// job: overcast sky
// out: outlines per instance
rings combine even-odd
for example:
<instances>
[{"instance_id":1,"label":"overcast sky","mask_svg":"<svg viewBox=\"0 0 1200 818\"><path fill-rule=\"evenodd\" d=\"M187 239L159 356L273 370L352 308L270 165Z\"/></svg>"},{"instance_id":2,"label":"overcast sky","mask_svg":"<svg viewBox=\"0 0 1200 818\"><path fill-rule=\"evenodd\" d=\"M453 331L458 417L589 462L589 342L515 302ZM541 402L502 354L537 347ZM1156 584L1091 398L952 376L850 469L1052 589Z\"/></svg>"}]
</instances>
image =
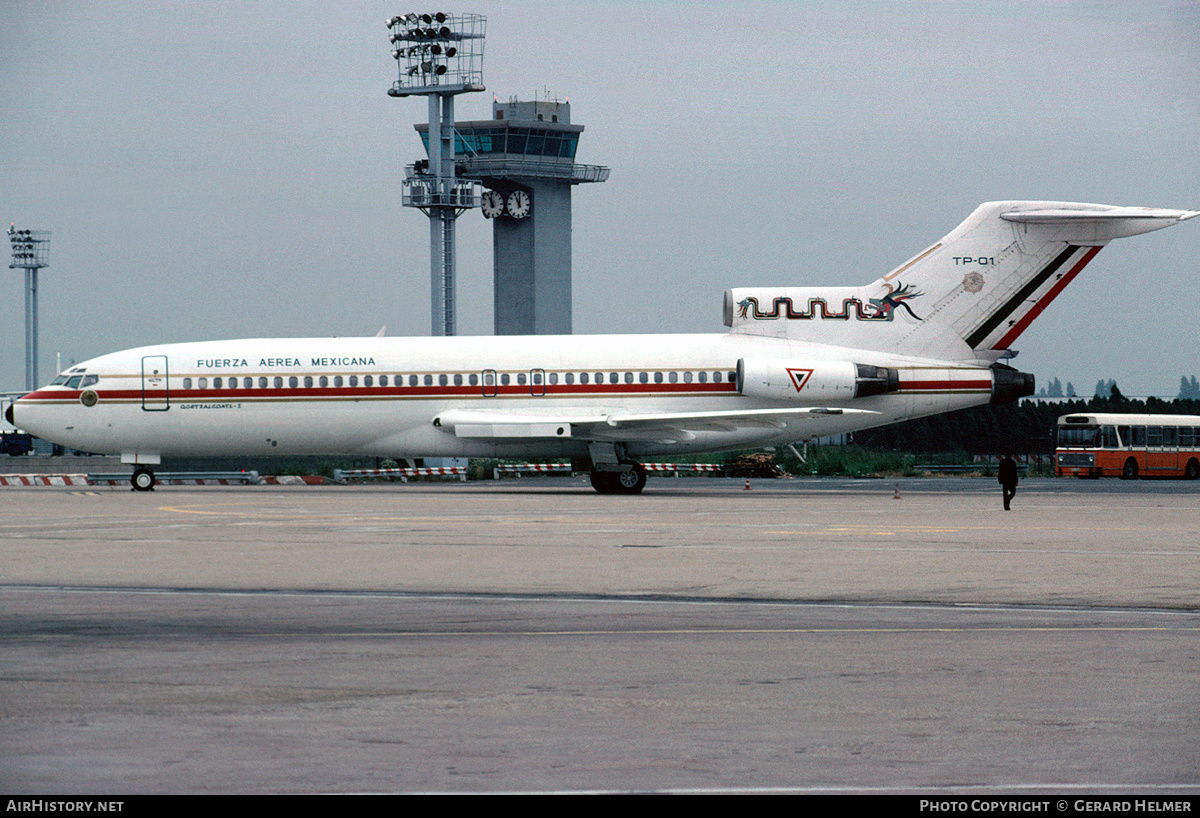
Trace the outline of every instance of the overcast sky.
<instances>
[{"instance_id":1,"label":"overcast sky","mask_svg":"<svg viewBox=\"0 0 1200 818\"><path fill-rule=\"evenodd\" d=\"M574 326L576 332L721 332L722 290L734 286L867 284L941 237L987 199L1044 199L1200 209L1200 6L1193 2L651 2L534 2L477 2L443 11L486 13L485 92L457 97L458 119L488 118L493 95L570 99L573 121L585 125L576 161L612 167L609 182L577 187L574 196ZM53 232L50 266L41 273L41 383L53 377L56 352L69 362L148 343L246 337L390 335L429 333L428 221L400 203L403 166L424 155L412 124L426 120L425 100L387 97L396 73L384 21L394 14L427 9L386 3L274 2L44 2L0 0L0 221ZM1055 376L1089 394L1099 378L1115 378L1127 395L1175 395L1181 375L1200 374L1200 220L1110 244L1019 340L1017 365L1044 384ZM475 211L459 218L459 333L491 333L491 226ZM0 391L24 386L23 273L11 269L0 286Z\"/></svg>"}]
</instances>

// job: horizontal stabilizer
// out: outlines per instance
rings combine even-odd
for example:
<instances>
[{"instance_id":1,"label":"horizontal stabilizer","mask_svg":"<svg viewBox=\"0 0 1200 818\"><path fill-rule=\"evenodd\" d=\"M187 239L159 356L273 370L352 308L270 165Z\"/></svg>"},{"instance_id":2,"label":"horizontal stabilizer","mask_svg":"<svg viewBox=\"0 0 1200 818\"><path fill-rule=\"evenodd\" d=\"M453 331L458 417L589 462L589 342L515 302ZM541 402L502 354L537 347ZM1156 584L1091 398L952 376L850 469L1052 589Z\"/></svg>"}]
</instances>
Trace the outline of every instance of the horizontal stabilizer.
<instances>
[{"instance_id":1,"label":"horizontal stabilizer","mask_svg":"<svg viewBox=\"0 0 1200 818\"><path fill-rule=\"evenodd\" d=\"M1061 226L1065 229L1057 234L1060 239L1081 245L1105 243L1114 239L1136 235L1164 228L1200 215L1200 211L1194 211L1139 207L1097 206L1092 209L1053 208L1002 212L999 217L1005 221L1031 225Z\"/></svg>"}]
</instances>

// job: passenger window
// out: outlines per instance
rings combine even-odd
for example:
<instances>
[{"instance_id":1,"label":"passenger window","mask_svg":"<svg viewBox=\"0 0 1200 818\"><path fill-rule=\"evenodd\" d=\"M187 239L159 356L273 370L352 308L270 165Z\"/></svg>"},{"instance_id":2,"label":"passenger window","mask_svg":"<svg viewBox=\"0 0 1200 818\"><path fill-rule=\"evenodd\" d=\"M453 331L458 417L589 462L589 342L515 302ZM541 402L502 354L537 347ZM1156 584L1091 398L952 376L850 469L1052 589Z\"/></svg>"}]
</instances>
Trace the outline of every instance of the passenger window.
<instances>
[{"instance_id":1,"label":"passenger window","mask_svg":"<svg viewBox=\"0 0 1200 818\"><path fill-rule=\"evenodd\" d=\"M238 389L238 379L235 377L230 377L228 380L228 387L231 389Z\"/></svg>"},{"instance_id":2,"label":"passenger window","mask_svg":"<svg viewBox=\"0 0 1200 818\"><path fill-rule=\"evenodd\" d=\"M319 386L323 388L328 387L328 376L320 376L318 382Z\"/></svg>"},{"instance_id":3,"label":"passenger window","mask_svg":"<svg viewBox=\"0 0 1200 818\"><path fill-rule=\"evenodd\" d=\"M505 385L506 386L510 384L510 375L506 373L500 375L500 381L501 385Z\"/></svg>"},{"instance_id":4,"label":"passenger window","mask_svg":"<svg viewBox=\"0 0 1200 818\"><path fill-rule=\"evenodd\" d=\"M573 385L575 380L574 372L567 372L564 376L564 380L567 385Z\"/></svg>"},{"instance_id":5,"label":"passenger window","mask_svg":"<svg viewBox=\"0 0 1200 818\"><path fill-rule=\"evenodd\" d=\"M207 378L198 378L198 382L197 384L199 389L207 389L208 385Z\"/></svg>"},{"instance_id":6,"label":"passenger window","mask_svg":"<svg viewBox=\"0 0 1200 818\"><path fill-rule=\"evenodd\" d=\"M673 384L678 382L678 372L669 372L669 382Z\"/></svg>"},{"instance_id":7,"label":"passenger window","mask_svg":"<svg viewBox=\"0 0 1200 818\"><path fill-rule=\"evenodd\" d=\"M554 372L548 373L548 380L549 384L554 385L558 385L558 373Z\"/></svg>"},{"instance_id":8,"label":"passenger window","mask_svg":"<svg viewBox=\"0 0 1200 818\"><path fill-rule=\"evenodd\" d=\"M273 379L273 384L274 388L283 388L283 380L282 376L275 376Z\"/></svg>"},{"instance_id":9,"label":"passenger window","mask_svg":"<svg viewBox=\"0 0 1200 818\"><path fill-rule=\"evenodd\" d=\"M453 382L455 386L463 386L463 376L460 374L455 374L453 377Z\"/></svg>"},{"instance_id":10,"label":"passenger window","mask_svg":"<svg viewBox=\"0 0 1200 818\"><path fill-rule=\"evenodd\" d=\"M184 378L182 383L185 390L189 390L192 388L193 382L191 378Z\"/></svg>"},{"instance_id":11,"label":"passenger window","mask_svg":"<svg viewBox=\"0 0 1200 818\"><path fill-rule=\"evenodd\" d=\"M663 383L663 372L654 372L654 381L657 385Z\"/></svg>"},{"instance_id":12,"label":"passenger window","mask_svg":"<svg viewBox=\"0 0 1200 818\"><path fill-rule=\"evenodd\" d=\"M468 380L469 386L475 386L479 385L478 382L478 374L470 374Z\"/></svg>"},{"instance_id":13,"label":"passenger window","mask_svg":"<svg viewBox=\"0 0 1200 818\"><path fill-rule=\"evenodd\" d=\"M219 377L213 379L213 389L221 389L223 384L223 379Z\"/></svg>"},{"instance_id":14,"label":"passenger window","mask_svg":"<svg viewBox=\"0 0 1200 818\"><path fill-rule=\"evenodd\" d=\"M526 385L526 377L525 373L519 373L517 376L517 381L518 385Z\"/></svg>"},{"instance_id":15,"label":"passenger window","mask_svg":"<svg viewBox=\"0 0 1200 818\"><path fill-rule=\"evenodd\" d=\"M638 377L639 383L644 384L648 383L649 377L647 372L639 372Z\"/></svg>"},{"instance_id":16,"label":"passenger window","mask_svg":"<svg viewBox=\"0 0 1200 818\"><path fill-rule=\"evenodd\" d=\"M261 376L258 380L258 384L259 388L267 388L268 384L268 380L265 376Z\"/></svg>"},{"instance_id":17,"label":"passenger window","mask_svg":"<svg viewBox=\"0 0 1200 818\"><path fill-rule=\"evenodd\" d=\"M348 383L349 387L357 387L359 383L358 375L349 376Z\"/></svg>"},{"instance_id":18,"label":"passenger window","mask_svg":"<svg viewBox=\"0 0 1200 818\"><path fill-rule=\"evenodd\" d=\"M333 382L335 388L340 388L344 385L344 381L343 376L334 376Z\"/></svg>"},{"instance_id":19,"label":"passenger window","mask_svg":"<svg viewBox=\"0 0 1200 818\"><path fill-rule=\"evenodd\" d=\"M373 386L373 377L369 375L363 377L363 383L364 387L369 387Z\"/></svg>"},{"instance_id":20,"label":"passenger window","mask_svg":"<svg viewBox=\"0 0 1200 818\"><path fill-rule=\"evenodd\" d=\"M305 376L303 382L304 388L311 388L313 385L313 380L312 376Z\"/></svg>"},{"instance_id":21,"label":"passenger window","mask_svg":"<svg viewBox=\"0 0 1200 818\"><path fill-rule=\"evenodd\" d=\"M589 384L589 374L585 372L580 374L580 384Z\"/></svg>"},{"instance_id":22,"label":"passenger window","mask_svg":"<svg viewBox=\"0 0 1200 818\"><path fill-rule=\"evenodd\" d=\"M297 388L299 385L299 381L297 376L289 376L288 380L288 384L289 388Z\"/></svg>"},{"instance_id":23,"label":"passenger window","mask_svg":"<svg viewBox=\"0 0 1200 818\"><path fill-rule=\"evenodd\" d=\"M414 387L418 385L418 376L414 374L409 376L409 386Z\"/></svg>"},{"instance_id":24,"label":"passenger window","mask_svg":"<svg viewBox=\"0 0 1200 818\"><path fill-rule=\"evenodd\" d=\"M698 374L698 379L699 383L707 383L707 372L701 370Z\"/></svg>"},{"instance_id":25,"label":"passenger window","mask_svg":"<svg viewBox=\"0 0 1200 818\"><path fill-rule=\"evenodd\" d=\"M381 375L379 379L379 385L382 387L388 385L388 375Z\"/></svg>"},{"instance_id":26,"label":"passenger window","mask_svg":"<svg viewBox=\"0 0 1200 818\"><path fill-rule=\"evenodd\" d=\"M433 376L428 374L424 376L424 386L433 386Z\"/></svg>"},{"instance_id":27,"label":"passenger window","mask_svg":"<svg viewBox=\"0 0 1200 818\"><path fill-rule=\"evenodd\" d=\"M624 372L624 380L626 384L630 384L634 383L634 374L631 372Z\"/></svg>"}]
</instances>

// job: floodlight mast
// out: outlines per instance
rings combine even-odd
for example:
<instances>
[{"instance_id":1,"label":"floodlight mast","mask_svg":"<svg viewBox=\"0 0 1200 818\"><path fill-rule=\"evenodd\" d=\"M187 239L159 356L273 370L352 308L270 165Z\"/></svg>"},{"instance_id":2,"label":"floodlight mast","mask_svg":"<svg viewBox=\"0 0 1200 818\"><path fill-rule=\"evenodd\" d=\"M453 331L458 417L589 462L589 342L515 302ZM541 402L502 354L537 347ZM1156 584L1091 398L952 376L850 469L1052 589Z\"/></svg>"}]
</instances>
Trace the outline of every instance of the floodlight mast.
<instances>
[{"instance_id":1,"label":"floodlight mast","mask_svg":"<svg viewBox=\"0 0 1200 818\"><path fill-rule=\"evenodd\" d=\"M31 393L38 385L38 310L37 305L38 271L48 265L50 232L41 230L18 230L11 224L8 231L12 256L11 269L25 269L25 333L26 349L25 372L25 389Z\"/></svg>"},{"instance_id":2,"label":"floodlight mast","mask_svg":"<svg viewBox=\"0 0 1200 818\"><path fill-rule=\"evenodd\" d=\"M389 97L427 96L429 113L428 164L418 163L405 177L401 204L421 209L430 218L431 293L431 335L447 336L456 335L455 258L455 221L462 212L479 206L479 185L477 181L455 178L454 95L484 90L482 71L486 18L478 14L453 15L408 13L387 20L399 77L388 91Z\"/></svg>"}]
</instances>

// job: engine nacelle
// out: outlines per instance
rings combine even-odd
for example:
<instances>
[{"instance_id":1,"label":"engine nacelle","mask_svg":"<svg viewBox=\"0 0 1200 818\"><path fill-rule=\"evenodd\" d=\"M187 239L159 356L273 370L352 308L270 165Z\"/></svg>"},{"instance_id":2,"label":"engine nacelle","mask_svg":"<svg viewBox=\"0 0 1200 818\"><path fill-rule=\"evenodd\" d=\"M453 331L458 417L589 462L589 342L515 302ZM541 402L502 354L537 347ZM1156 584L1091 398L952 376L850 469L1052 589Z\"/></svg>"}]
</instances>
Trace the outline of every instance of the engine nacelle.
<instances>
[{"instance_id":1,"label":"engine nacelle","mask_svg":"<svg viewBox=\"0 0 1200 818\"><path fill-rule=\"evenodd\" d=\"M784 359L739 359L737 366L737 386L739 394L773 400L831 401L845 400L897 391L899 387L899 374L896 369L854 363L849 361L804 361Z\"/></svg>"}]
</instances>

